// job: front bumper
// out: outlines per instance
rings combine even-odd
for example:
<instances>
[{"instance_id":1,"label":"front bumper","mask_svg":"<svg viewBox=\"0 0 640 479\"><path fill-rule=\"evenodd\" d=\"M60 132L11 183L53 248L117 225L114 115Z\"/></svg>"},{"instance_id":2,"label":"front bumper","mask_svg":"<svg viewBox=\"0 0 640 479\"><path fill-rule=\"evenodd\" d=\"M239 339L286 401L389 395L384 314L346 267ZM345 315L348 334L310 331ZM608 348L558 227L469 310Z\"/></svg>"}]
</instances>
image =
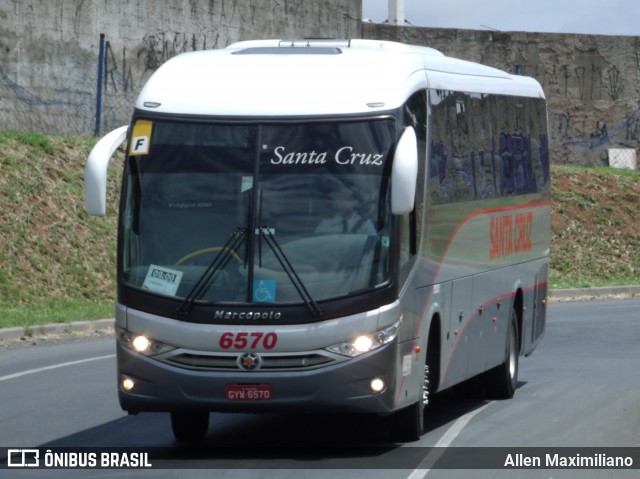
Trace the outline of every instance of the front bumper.
<instances>
[{"instance_id":1,"label":"front bumper","mask_svg":"<svg viewBox=\"0 0 640 479\"><path fill-rule=\"evenodd\" d=\"M151 411L176 411L263 412L294 411L305 412L362 412L383 414L393 412L395 398L396 366L398 362L398 344L396 340L380 348L352 359L320 368L296 371L206 371L189 369L175 366L136 353L118 344L117 348L119 400L122 408L131 413ZM265 385L271 385L272 398L268 400L231 401L226 398L225 390L228 385ZM373 392L370 385L374 378L384 379L386 387L378 393ZM121 388L124 375L134 380L135 386L130 392Z\"/></svg>"}]
</instances>

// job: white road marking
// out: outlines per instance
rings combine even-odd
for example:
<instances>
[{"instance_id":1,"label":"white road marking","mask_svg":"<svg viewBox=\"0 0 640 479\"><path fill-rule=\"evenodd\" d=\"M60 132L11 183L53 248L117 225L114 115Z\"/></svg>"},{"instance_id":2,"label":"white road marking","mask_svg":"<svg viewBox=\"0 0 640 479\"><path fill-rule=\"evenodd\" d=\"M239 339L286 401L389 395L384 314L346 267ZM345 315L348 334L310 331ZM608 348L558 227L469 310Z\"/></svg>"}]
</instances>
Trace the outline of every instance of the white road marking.
<instances>
[{"instance_id":1,"label":"white road marking","mask_svg":"<svg viewBox=\"0 0 640 479\"><path fill-rule=\"evenodd\" d=\"M98 360L114 358L115 354L109 355L89 358L80 360L67 362L43 367L29 370L0 377L0 382L7 380L41 372L54 369L85 363Z\"/></svg>"},{"instance_id":2,"label":"white road marking","mask_svg":"<svg viewBox=\"0 0 640 479\"><path fill-rule=\"evenodd\" d=\"M490 401L481 407L462 416L450 427L438 441L428 455L423 460L420 464L406 479L424 479L431 470L431 468L444 452L444 448L448 448L458 436L464 428L474 417L496 401Z\"/></svg>"}]
</instances>

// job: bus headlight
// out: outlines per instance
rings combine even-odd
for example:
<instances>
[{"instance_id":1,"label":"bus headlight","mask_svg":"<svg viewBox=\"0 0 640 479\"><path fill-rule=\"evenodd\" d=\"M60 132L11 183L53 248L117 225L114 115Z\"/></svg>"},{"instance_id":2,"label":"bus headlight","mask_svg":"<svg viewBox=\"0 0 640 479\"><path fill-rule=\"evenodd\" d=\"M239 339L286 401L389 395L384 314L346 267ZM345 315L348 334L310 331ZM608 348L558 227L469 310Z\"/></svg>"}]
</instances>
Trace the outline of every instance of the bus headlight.
<instances>
[{"instance_id":1,"label":"bus headlight","mask_svg":"<svg viewBox=\"0 0 640 479\"><path fill-rule=\"evenodd\" d=\"M367 352L374 350L392 341L397 337L401 321L401 319L388 327L373 333L360 335L352 341L348 341L333 345L326 348L328 351L351 357L355 357Z\"/></svg>"},{"instance_id":2,"label":"bus headlight","mask_svg":"<svg viewBox=\"0 0 640 479\"><path fill-rule=\"evenodd\" d=\"M136 336L131 343L133 347L133 349L139 352L144 353L144 352L149 350L152 343L149 339L144 336Z\"/></svg>"},{"instance_id":3,"label":"bus headlight","mask_svg":"<svg viewBox=\"0 0 640 479\"><path fill-rule=\"evenodd\" d=\"M152 356L170 351L174 349L174 347L148 337L144 335L139 335L119 327L117 329L117 338L119 342L127 348L146 356Z\"/></svg>"}]
</instances>

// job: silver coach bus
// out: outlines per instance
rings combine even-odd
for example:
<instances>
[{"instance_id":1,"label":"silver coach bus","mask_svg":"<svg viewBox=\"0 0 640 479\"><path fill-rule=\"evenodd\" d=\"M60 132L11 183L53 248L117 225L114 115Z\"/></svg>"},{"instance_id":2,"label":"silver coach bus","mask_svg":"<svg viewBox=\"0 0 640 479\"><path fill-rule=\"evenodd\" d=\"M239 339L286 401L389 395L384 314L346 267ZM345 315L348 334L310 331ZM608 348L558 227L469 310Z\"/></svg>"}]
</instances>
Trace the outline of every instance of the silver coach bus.
<instances>
[{"instance_id":1,"label":"silver coach bus","mask_svg":"<svg viewBox=\"0 0 640 479\"><path fill-rule=\"evenodd\" d=\"M169 411L176 440L202 439L208 430L210 412L328 411L392 415L400 439L417 440L422 434L425 408L432 394L477 377L491 397L511 398L517 386L518 356L531 354L544 332L550 229L549 154L544 93L535 80L449 57L429 48L370 40L322 41L268 41L240 42L221 50L186 53L169 60L151 76L138 98L131 124L113 131L98 142L89 157L85 173L86 208L90 214L105 215L107 164L118 145L127 142L118 229L118 301L116 310L118 390L121 407L132 414L147 411Z\"/></svg>"}]
</instances>

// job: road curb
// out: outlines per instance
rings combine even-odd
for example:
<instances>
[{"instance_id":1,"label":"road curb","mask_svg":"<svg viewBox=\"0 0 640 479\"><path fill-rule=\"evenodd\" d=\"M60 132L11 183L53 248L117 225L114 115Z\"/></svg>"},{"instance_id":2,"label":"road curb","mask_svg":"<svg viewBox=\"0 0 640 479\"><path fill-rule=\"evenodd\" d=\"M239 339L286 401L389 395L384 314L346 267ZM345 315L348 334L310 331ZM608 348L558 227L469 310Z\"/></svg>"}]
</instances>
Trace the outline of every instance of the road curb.
<instances>
[{"instance_id":1,"label":"road curb","mask_svg":"<svg viewBox=\"0 0 640 479\"><path fill-rule=\"evenodd\" d=\"M551 301L571 301L599 299L618 298L629 298L640 297L640 285L627 285L629 286L595 287L567 289L549 289L548 296Z\"/></svg>"},{"instance_id":2,"label":"road curb","mask_svg":"<svg viewBox=\"0 0 640 479\"><path fill-rule=\"evenodd\" d=\"M114 318L105 319L31 326L0 329L0 344L22 339L22 340L47 336L109 330L113 331L114 325ZM599 287L568 289L550 289L548 294L550 300L555 302L617 298L629 298L640 297L640 285L628 285L630 286Z\"/></svg>"},{"instance_id":3,"label":"road curb","mask_svg":"<svg viewBox=\"0 0 640 479\"><path fill-rule=\"evenodd\" d=\"M54 335L60 335L107 330L113 330L114 322L112 317L107 319L81 321L66 323L57 323L51 324L16 327L0 329L0 343L23 339L28 339Z\"/></svg>"}]
</instances>

